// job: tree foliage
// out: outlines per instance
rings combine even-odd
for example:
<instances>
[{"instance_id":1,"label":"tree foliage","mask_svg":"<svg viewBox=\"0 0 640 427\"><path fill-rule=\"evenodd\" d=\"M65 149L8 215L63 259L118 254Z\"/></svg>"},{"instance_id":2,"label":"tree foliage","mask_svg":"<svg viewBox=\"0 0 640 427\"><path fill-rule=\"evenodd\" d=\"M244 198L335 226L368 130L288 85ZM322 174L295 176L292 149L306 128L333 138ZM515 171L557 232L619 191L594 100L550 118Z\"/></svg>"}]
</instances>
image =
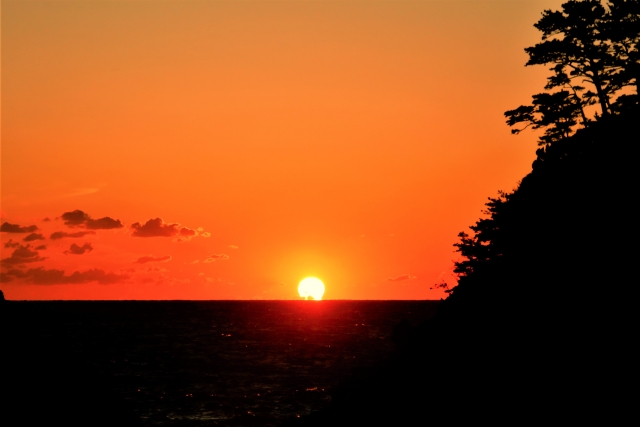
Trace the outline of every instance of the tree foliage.
<instances>
[{"instance_id":1,"label":"tree foliage","mask_svg":"<svg viewBox=\"0 0 640 427\"><path fill-rule=\"evenodd\" d=\"M572 0L563 4L561 11L545 10L535 26L542 34L542 41L534 46L524 49L530 57L526 65L548 65L551 72L545 87L546 92L533 95L533 103L505 112L508 126L525 125L511 130L515 134L528 127L535 129L544 129L544 133L539 139L539 145L545 146L572 135L577 125L588 126L591 121L632 108L638 104L638 75L640 71L640 57L638 53L640 34L640 0L610 0L604 5L598 0Z\"/></svg>"}]
</instances>

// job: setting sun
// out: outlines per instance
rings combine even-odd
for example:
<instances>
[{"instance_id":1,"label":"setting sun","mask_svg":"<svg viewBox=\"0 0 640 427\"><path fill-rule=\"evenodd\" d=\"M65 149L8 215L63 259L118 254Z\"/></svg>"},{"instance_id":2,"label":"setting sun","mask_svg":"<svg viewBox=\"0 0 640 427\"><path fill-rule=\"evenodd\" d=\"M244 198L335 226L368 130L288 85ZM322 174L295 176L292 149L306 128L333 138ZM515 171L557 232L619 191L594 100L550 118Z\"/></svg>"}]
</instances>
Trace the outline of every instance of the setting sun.
<instances>
[{"instance_id":1,"label":"setting sun","mask_svg":"<svg viewBox=\"0 0 640 427\"><path fill-rule=\"evenodd\" d=\"M311 298L315 300L321 300L323 296L325 291L325 287L323 282L319 279L314 277L309 277L304 279L299 283L298 290L300 297L307 299Z\"/></svg>"}]
</instances>

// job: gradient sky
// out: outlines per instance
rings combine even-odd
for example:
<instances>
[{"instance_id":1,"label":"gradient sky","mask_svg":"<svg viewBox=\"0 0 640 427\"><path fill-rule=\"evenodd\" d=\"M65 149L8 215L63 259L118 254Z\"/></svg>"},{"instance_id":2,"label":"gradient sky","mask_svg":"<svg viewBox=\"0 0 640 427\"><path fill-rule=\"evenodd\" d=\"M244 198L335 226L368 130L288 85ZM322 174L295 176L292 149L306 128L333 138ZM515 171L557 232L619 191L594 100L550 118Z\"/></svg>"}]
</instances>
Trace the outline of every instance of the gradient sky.
<instances>
[{"instance_id":1,"label":"gradient sky","mask_svg":"<svg viewBox=\"0 0 640 427\"><path fill-rule=\"evenodd\" d=\"M456 235L478 220L487 198L512 189L530 171L537 141L534 133L511 136L502 112L529 102L532 94L542 90L547 72L543 67L525 68L524 48L540 41L534 25L545 8L558 9L562 0L391 1L2 1L2 94L1 223L2 289L8 299L297 299L297 283L308 275L324 280L327 299L440 299L445 293L429 288L443 280L453 285Z\"/></svg>"}]
</instances>

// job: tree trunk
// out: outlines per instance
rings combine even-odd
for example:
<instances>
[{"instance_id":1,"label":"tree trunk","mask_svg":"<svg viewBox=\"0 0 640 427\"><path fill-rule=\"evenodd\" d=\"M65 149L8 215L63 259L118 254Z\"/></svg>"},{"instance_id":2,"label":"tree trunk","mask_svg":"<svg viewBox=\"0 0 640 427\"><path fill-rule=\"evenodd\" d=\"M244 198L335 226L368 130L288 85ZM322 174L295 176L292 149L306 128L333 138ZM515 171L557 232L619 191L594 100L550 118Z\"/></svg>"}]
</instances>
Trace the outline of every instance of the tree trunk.
<instances>
[{"instance_id":1,"label":"tree trunk","mask_svg":"<svg viewBox=\"0 0 640 427\"><path fill-rule=\"evenodd\" d=\"M602 88L602 83L599 75L597 71L593 71L592 81L596 89L596 91L602 110L602 115L605 116L610 114L609 100L607 96Z\"/></svg>"}]
</instances>

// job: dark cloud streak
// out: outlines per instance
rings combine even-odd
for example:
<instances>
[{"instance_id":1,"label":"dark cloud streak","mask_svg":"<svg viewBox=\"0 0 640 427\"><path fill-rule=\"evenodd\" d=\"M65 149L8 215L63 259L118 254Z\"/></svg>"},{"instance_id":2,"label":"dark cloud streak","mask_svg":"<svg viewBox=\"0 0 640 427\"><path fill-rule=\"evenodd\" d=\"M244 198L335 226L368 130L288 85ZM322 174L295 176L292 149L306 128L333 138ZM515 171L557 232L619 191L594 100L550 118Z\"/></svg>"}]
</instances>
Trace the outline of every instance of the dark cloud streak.
<instances>
[{"instance_id":1,"label":"dark cloud streak","mask_svg":"<svg viewBox=\"0 0 640 427\"><path fill-rule=\"evenodd\" d=\"M95 232L93 231L81 231L72 233L62 232L55 232L50 235L50 239L53 240L61 239L67 237L74 238L78 238L83 237L90 234L95 234Z\"/></svg>"},{"instance_id":2,"label":"dark cloud streak","mask_svg":"<svg viewBox=\"0 0 640 427\"><path fill-rule=\"evenodd\" d=\"M175 237L180 236L189 238L198 235L196 231L182 226L178 223L165 223L160 217L146 221L143 225L137 222L130 226L134 230L132 234L133 237Z\"/></svg>"},{"instance_id":3,"label":"dark cloud streak","mask_svg":"<svg viewBox=\"0 0 640 427\"><path fill-rule=\"evenodd\" d=\"M89 215L80 210L73 210L75 211L67 212L63 213L61 217L63 220L65 225L72 227L77 226L83 225L86 221L90 219Z\"/></svg>"},{"instance_id":4,"label":"dark cloud streak","mask_svg":"<svg viewBox=\"0 0 640 427\"><path fill-rule=\"evenodd\" d=\"M124 226L120 220L116 220L109 217L105 217L97 219L93 219L86 213L80 210L76 210L63 213L61 217L64 221L64 224L70 227L82 227L93 230L102 229L112 229L121 228Z\"/></svg>"},{"instance_id":5,"label":"dark cloud streak","mask_svg":"<svg viewBox=\"0 0 640 427\"><path fill-rule=\"evenodd\" d=\"M72 243L69 250L64 252L66 254L82 255L84 253L92 251L93 249L92 245L90 243L86 243L82 246L76 245L78 244Z\"/></svg>"},{"instance_id":6,"label":"dark cloud streak","mask_svg":"<svg viewBox=\"0 0 640 427\"><path fill-rule=\"evenodd\" d=\"M39 256L38 250L32 250L30 244L26 245L27 246L19 245L13 252L11 256L0 260L0 264L4 266L19 265L27 263L43 261L45 258Z\"/></svg>"},{"instance_id":7,"label":"dark cloud streak","mask_svg":"<svg viewBox=\"0 0 640 427\"><path fill-rule=\"evenodd\" d=\"M121 282L129 278L129 276L110 272L94 268L83 272L76 271L68 276L63 270L51 269L46 269L42 267L34 268L26 271L14 270L9 270L6 275L9 276L9 280L13 278L21 279L27 283L42 285L69 284L80 284L94 282L105 285Z\"/></svg>"},{"instance_id":8,"label":"dark cloud streak","mask_svg":"<svg viewBox=\"0 0 640 427\"><path fill-rule=\"evenodd\" d=\"M11 239L9 239L9 241L4 244L4 247L7 248L15 248L20 246L20 244L19 242L15 242Z\"/></svg>"},{"instance_id":9,"label":"dark cloud streak","mask_svg":"<svg viewBox=\"0 0 640 427\"><path fill-rule=\"evenodd\" d=\"M36 225L26 226L21 226L17 224L12 224L5 221L0 227L0 232L15 233L32 233L39 229Z\"/></svg>"},{"instance_id":10,"label":"dark cloud streak","mask_svg":"<svg viewBox=\"0 0 640 427\"><path fill-rule=\"evenodd\" d=\"M90 219L86 221L85 225L87 229L112 229L121 228L124 226L120 220L115 220L109 217L104 217L99 219L93 220L95 219Z\"/></svg>"},{"instance_id":11,"label":"dark cloud streak","mask_svg":"<svg viewBox=\"0 0 640 427\"><path fill-rule=\"evenodd\" d=\"M31 233L24 238L23 241L28 242L38 240L45 240L45 238L42 234L36 233Z\"/></svg>"}]
</instances>

